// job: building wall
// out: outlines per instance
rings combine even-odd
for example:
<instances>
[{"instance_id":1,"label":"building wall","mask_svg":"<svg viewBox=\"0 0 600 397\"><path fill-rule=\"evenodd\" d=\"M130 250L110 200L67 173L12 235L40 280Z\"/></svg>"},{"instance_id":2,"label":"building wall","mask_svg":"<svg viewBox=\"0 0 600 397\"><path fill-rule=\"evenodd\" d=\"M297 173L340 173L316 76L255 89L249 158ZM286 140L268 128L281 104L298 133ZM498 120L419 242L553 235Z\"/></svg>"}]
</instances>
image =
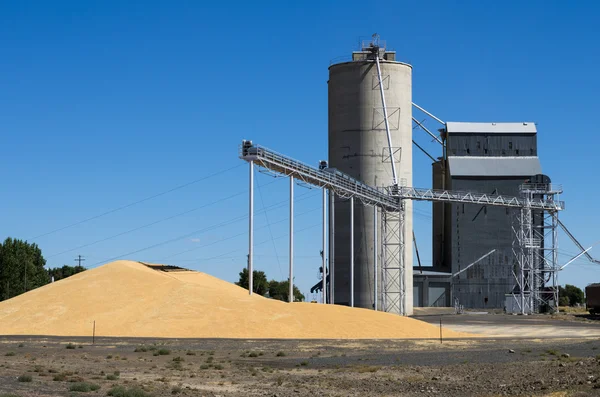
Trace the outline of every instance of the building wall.
<instances>
[{"instance_id":1,"label":"building wall","mask_svg":"<svg viewBox=\"0 0 600 397\"><path fill-rule=\"evenodd\" d=\"M515 214L513 209L464 204L450 204L450 223L452 231L449 236L451 256L451 273L457 273L490 251L496 249L494 253L454 278L453 294L466 308L502 308L504 304L504 296L511 291L514 285L514 278L512 273L515 263L513 252L514 233L512 228ZM520 177L490 179L453 177L451 181L451 189L456 190L519 196L519 186L527 179Z\"/></svg>"},{"instance_id":2,"label":"building wall","mask_svg":"<svg viewBox=\"0 0 600 397\"><path fill-rule=\"evenodd\" d=\"M505 295L511 292L516 284L513 274L516 262L513 250L515 214L511 209L464 204L447 204L433 203L433 270L455 274L492 250L497 251L452 279L451 295L467 308L504 308ZM503 195L520 196L519 187L534 174L541 172L537 155L537 136L534 126L516 123L510 125L489 123L454 123L454 131L446 135L447 154L451 160L450 168L447 161L436 162L433 166L433 188ZM463 127L470 132L459 132ZM485 133L477 132L480 127ZM517 161L510 158L522 158Z\"/></svg>"},{"instance_id":3,"label":"building wall","mask_svg":"<svg viewBox=\"0 0 600 397\"><path fill-rule=\"evenodd\" d=\"M393 145L393 157L390 156L386 134L376 66L373 61L354 61L331 66L328 85L329 95L329 165L370 185L380 187L392 185L391 157L395 161L399 182L412 187L412 69L410 65L397 62L381 61L381 67ZM354 247L355 273L355 307L374 308L373 267L373 251L381 252L381 245L373 247L373 209L355 201ZM334 248L335 266L335 304L350 304L350 221L349 201L337 199L335 207L335 244ZM412 314L412 239L407 238L405 252L407 312ZM412 203L407 202L405 235L410 237L412 229ZM379 242L383 240L380 235Z\"/></svg>"}]
</instances>

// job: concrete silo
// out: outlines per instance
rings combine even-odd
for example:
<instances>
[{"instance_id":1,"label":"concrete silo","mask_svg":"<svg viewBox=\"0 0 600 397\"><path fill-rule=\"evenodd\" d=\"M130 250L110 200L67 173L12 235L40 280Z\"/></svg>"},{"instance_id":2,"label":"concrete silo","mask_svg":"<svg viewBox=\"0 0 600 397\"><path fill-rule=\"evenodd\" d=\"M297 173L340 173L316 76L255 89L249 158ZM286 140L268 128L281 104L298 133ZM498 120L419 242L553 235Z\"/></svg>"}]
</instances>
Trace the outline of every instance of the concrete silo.
<instances>
[{"instance_id":1,"label":"concrete silo","mask_svg":"<svg viewBox=\"0 0 600 397\"><path fill-rule=\"evenodd\" d=\"M337 169L372 186L387 187L393 184L391 160L395 161L398 185L412 186L412 65L395 61L395 52L386 51L384 45L378 45L378 51L373 51L373 45L366 44L363 49L352 54L352 61L334 64L329 67L328 95L329 115L329 166ZM380 256L382 237L378 238L378 246L374 247L374 210L355 200L354 217L354 303L356 307L374 308L374 248ZM350 209L348 200L337 197L334 208L335 232L333 240L334 246L334 303L347 305L350 301ZM404 262L405 272L406 314L412 314L412 203L406 201ZM379 57L382 84L384 92L392 144L391 155L388 144L380 86L375 56ZM385 287L378 281L379 291ZM388 284L388 289L398 288ZM379 214L378 225L382 224Z\"/></svg>"}]
</instances>

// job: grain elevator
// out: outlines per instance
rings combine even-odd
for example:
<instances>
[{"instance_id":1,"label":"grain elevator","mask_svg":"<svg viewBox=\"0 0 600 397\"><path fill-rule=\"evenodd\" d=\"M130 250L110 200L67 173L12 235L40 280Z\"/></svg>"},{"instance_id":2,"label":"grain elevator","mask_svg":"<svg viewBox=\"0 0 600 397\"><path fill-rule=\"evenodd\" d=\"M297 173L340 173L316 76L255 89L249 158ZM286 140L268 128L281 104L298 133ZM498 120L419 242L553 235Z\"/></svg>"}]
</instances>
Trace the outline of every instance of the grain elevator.
<instances>
[{"instance_id":1,"label":"grain elevator","mask_svg":"<svg viewBox=\"0 0 600 397\"><path fill-rule=\"evenodd\" d=\"M371 42L363 44L360 51L353 52L351 60L329 66L328 95L328 146L329 166L339 170L371 186L384 188L393 185L392 160L396 168L397 182L400 186L412 186L412 66L396 60L396 52L387 51L384 43L377 43L376 49ZM374 214L371 208L359 202L354 202L354 239L354 306L373 309L375 305L373 257L382 251L381 243L374 247ZM350 237L349 200L339 199L334 205L335 233L333 239L335 267L334 274L335 303L346 305L350 303ZM412 315L412 244L407 240L404 251L404 259L406 295L406 314ZM412 204L407 200L404 227L409 234L412 230ZM385 110L392 144L388 142L386 131ZM385 281L378 275L379 286ZM399 286L387 285L388 291ZM384 96L387 110L383 107L382 97ZM381 219L377 219L377 224L382 225Z\"/></svg>"}]
</instances>

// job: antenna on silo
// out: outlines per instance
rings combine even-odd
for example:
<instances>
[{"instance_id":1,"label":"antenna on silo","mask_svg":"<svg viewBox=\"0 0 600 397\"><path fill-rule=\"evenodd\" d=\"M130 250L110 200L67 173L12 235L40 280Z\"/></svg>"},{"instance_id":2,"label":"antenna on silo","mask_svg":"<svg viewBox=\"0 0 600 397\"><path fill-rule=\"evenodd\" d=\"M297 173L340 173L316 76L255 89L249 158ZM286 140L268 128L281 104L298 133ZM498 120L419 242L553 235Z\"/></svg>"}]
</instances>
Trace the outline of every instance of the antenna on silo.
<instances>
[{"instance_id":1,"label":"antenna on silo","mask_svg":"<svg viewBox=\"0 0 600 397\"><path fill-rule=\"evenodd\" d=\"M372 36L372 42L371 42L373 46L375 46L379 47L379 43L380 37L377 33L374 33Z\"/></svg>"}]
</instances>

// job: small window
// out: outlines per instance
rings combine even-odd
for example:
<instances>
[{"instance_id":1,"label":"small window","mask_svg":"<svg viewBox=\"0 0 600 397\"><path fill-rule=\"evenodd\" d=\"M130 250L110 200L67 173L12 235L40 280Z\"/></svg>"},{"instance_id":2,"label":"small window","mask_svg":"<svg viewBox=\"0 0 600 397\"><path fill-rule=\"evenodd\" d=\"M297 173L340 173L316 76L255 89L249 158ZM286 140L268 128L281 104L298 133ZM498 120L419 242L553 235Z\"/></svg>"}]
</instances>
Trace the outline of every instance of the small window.
<instances>
[{"instance_id":1,"label":"small window","mask_svg":"<svg viewBox=\"0 0 600 397\"><path fill-rule=\"evenodd\" d=\"M465 206L463 202L462 207L462 212L464 215L465 210Z\"/></svg>"},{"instance_id":2,"label":"small window","mask_svg":"<svg viewBox=\"0 0 600 397\"><path fill-rule=\"evenodd\" d=\"M517 154L518 156L519 152L518 148L515 152L516 156Z\"/></svg>"},{"instance_id":3,"label":"small window","mask_svg":"<svg viewBox=\"0 0 600 397\"><path fill-rule=\"evenodd\" d=\"M484 154L487 154L488 153L488 149L484 149Z\"/></svg>"},{"instance_id":4,"label":"small window","mask_svg":"<svg viewBox=\"0 0 600 397\"><path fill-rule=\"evenodd\" d=\"M477 141L477 149L481 149L481 142L479 141Z\"/></svg>"},{"instance_id":5,"label":"small window","mask_svg":"<svg viewBox=\"0 0 600 397\"><path fill-rule=\"evenodd\" d=\"M466 150L467 155L468 154L470 154L470 150L468 147Z\"/></svg>"},{"instance_id":6,"label":"small window","mask_svg":"<svg viewBox=\"0 0 600 397\"><path fill-rule=\"evenodd\" d=\"M509 142L508 147L509 149L513 149L513 143L511 142Z\"/></svg>"},{"instance_id":7,"label":"small window","mask_svg":"<svg viewBox=\"0 0 600 397\"><path fill-rule=\"evenodd\" d=\"M530 150L530 155L534 155L534 150L532 147Z\"/></svg>"}]
</instances>

